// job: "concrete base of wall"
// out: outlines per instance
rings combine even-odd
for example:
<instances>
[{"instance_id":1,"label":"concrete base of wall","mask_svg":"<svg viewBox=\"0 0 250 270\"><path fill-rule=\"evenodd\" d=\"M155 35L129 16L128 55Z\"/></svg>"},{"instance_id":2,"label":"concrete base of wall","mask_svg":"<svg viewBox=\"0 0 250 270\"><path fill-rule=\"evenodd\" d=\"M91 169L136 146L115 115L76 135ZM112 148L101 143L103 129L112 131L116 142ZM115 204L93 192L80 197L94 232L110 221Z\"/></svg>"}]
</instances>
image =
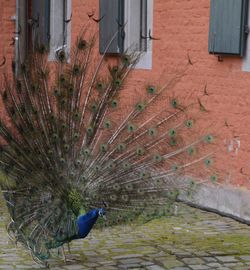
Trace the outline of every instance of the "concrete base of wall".
<instances>
[{"instance_id":1,"label":"concrete base of wall","mask_svg":"<svg viewBox=\"0 0 250 270\"><path fill-rule=\"evenodd\" d=\"M198 185L195 190L190 197L183 193L178 196L178 200L188 204L195 207L210 211L215 212L224 216L228 216L237 220L245 223L250 225L250 190L240 190L239 188L229 187L223 187L203 185Z\"/></svg>"}]
</instances>

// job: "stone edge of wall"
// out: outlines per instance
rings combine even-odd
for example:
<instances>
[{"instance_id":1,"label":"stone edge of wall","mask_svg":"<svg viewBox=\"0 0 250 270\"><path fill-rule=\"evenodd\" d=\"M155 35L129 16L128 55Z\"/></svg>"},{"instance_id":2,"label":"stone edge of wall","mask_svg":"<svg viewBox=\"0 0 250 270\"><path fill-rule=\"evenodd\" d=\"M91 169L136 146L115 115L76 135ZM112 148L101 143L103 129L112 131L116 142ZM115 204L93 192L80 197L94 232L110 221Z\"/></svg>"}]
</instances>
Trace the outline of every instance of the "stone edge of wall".
<instances>
[{"instance_id":1,"label":"stone edge of wall","mask_svg":"<svg viewBox=\"0 0 250 270\"><path fill-rule=\"evenodd\" d=\"M215 186L203 184L199 184L195 189L191 196L187 196L184 192L179 195L177 200L185 203L193 207L199 208L207 211L214 212L223 216L226 216L247 224L250 225L250 190L246 190L238 188L233 187Z\"/></svg>"}]
</instances>

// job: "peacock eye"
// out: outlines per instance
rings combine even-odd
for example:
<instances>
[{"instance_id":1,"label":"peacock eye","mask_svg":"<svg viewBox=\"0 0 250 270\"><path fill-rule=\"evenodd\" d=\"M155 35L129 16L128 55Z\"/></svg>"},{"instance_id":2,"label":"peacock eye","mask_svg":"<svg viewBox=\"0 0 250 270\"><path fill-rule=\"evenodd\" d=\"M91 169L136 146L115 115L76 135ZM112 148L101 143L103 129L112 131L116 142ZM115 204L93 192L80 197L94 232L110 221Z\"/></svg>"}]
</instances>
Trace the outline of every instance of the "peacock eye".
<instances>
[{"instance_id":1,"label":"peacock eye","mask_svg":"<svg viewBox=\"0 0 250 270\"><path fill-rule=\"evenodd\" d=\"M157 130L154 128L150 128L148 131L149 136L152 137L156 136L157 134Z\"/></svg>"},{"instance_id":2,"label":"peacock eye","mask_svg":"<svg viewBox=\"0 0 250 270\"><path fill-rule=\"evenodd\" d=\"M66 162L64 158L60 158L60 162L61 164L65 164L65 162Z\"/></svg>"},{"instance_id":3,"label":"peacock eye","mask_svg":"<svg viewBox=\"0 0 250 270\"><path fill-rule=\"evenodd\" d=\"M67 144L64 145L64 149L67 153L68 152L70 148L71 147Z\"/></svg>"},{"instance_id":4,"label":"peacock eye","mask_svg":"<svg viewBox=\"0 0 250 270\"><path fill-rule=\"evenodd\" d=\"M113 189L116 191L119 191L121 188L121 186L117 183L113 185Z\"/></svg>"},{"instance_id":5,"label":"peacock eye","mask_svg":"<svg viewBox=\"0 0 250 270\"><path fill-rule=\"evenodd\" d=\"M136 130L136 126L132 124L128 124L128 132L135 132Z\"/></svg>"},{"instance_id":6,"label":"peacock eye","mask_svg":"<svg viewBox=\"0 0 250 270\"><path fill-rule=\"evenodd\" d=\"M80 118L80 113L75 113L74 115L74 119L77 120L81 119Z\"/></svg>"},{"instance_id":7,"label":"peacock eye","mask_svg":"<svg viewBox=\"0 0 250 270\"><path fill-rule=\"evenodd\" d=\"M95 130L91 127L88 127L87 129L87 133L88 135L92 135L94 131Z\"/></svg>"},{"instance_id":8,"label":"peacock eye","mask_svg":"<svg viewBox=\"0 0 250 270\"><path fill-rule=\"evenodd\" d=\"M153 156L153 160L156 162L160 162L164 159L163 158L160 154L157 154Z\"/></svg>"},{"instance_id":9,"label":"peacock eye","mask_svg":"<svg viewBox=\"0 0 250 270\"><path fill-rule=\"evenodd\" d=\"M100 165L99 165L95 165L94 167L94 171L98 173L99 171L100 173L101 167Z\"/></svg>"},{"instance_id":10,"label":"peacock eye","mask_svg":"<svg viewBox=\"0 0 250 270\"><path fill-rule=\"evenodd\" d=\"M79 40L77 45L78 49L82 50L86 48L87 46L87 41L81 38L79 39L81 40Z\"/></svg>"},{"instance_id":11,"label":"peacock eye","mask_svg":"<svg viewBox=\"0 0 250 270\"><path fill-rule=\"evenodd\" d=\"M176 130L174 129L170 129L169 134L170 137L172 138L176 136Z\"/></svg>"},{"instance_id":12,"label":"peacock eye","mask_svg":"<svg viewBox=\"0 0 250 270\"><path fill-rule=\"evenodd\" d=\"M187 128L189 128L193 127L193 120L187 120L185 124Z\"/></svg>"},{"instance_id":13,"label":"peacock eye","mask_svg":"<svg viewBox=\"0 0 250 270\"><path fill-rule=\"evenodd\" d=\"M195 152L196 152L194 147L189 147L187 151L190 156L195 154Z\"/></svg>"},{"instance_id":14,"label":"peacock eye","mask_svg":"<svg viewBox=\"0 0 250 270\"><path fill-rule=\"evenodd\" d=\"M125 66L129 66L131 63L129 55L124 55L122 58L122 62Z\"/></svg>"},{"instance_id":15,"label":"peacock eye","mask_svg":"<svg viewBox=\"0 0 250 270\"><path fill-rule=\"evenodd\" d=\"M105 129L110 129L112 127L111 122L110 120L106 120L104 123L104 125L103 125Z\"/></svg>"},{"instance_id":16,"label":"peacock eye","mask_svg":"<svg viewBox=\"0 0 250 270\"><path fill-rule=\"evenodd\" d=\"M126 187L127 192L128 191L132 191L133 189L133 185L131 184L127 184Z\"/></svg>"},{"instance_id":17,"label":"peacock eye","mask_svg":"<svg viewBox=\"0 0 250 270\"><path fill-rule=\"evenodd\" d=\"M73 68L72 72L74 76L76 76L80 74L80 67L78 65L74 65Z\"/></svg>"},{"instance_id":18,"label":"peacock eye","mask_svg":"<svg viewBox=\"0 0 250 270\"><path fill-rule=\"evenodd\" d=\"M178 103L177 99L172 99L171 102L171 104L173 108L177 108L178 107Z\"/></svg>"},{"instance_id":19,"label":"peacock eye","mask_svg":"<svg viewBox=\"0 0 250 270\"><path fill-rule=\"evenodd\" d=\"M213 162L213 160L208 158L209 159L205 159L204 162L207 167L211 166Z\"/></svg>"},{"instance_id":20,"label":"peacock eye","mask_svg":"<svg viewBox=\"0 0 250 270\"><path fill-rule=\"evenodd\" d=\"M113 161L112 161L108 163L108 169L113 170L115 169L116 165Z\"/></svg>"},{"instance_id":21,"label":"peacock eye","mask_svg":"<svg viewBox=\"0 0 250 270\"><path fill-rule=\"evenodd\" d=\"M93 112L97 112L98 108L98 105L95 103L94 102L91 106L91 111Z\"/></svg>"},{"instance_id":22,"label":"peacock eye","mask_svg":"<svg viewBox=\"0 0 250 270\"><path fill-rule=\"evenodd\" d=\"M57 140L58 138L58 134L55 133L53 134L52 135L53 140Z\"/></svg>"},{"instance_id":23,"label":"peacock eye","mask_svg":"<svg viewBox=\"0 0 250 270\"><path fill-rule=\"evenodd\" d=\"M100 91L104 89L105 88L104 83L100 82L97 82L96 87L96 89Z\"/></svg>"},{"instance_id":24,"label":"peacock eye","mask_svg":"<svg viewBox=\"0 0 250 270\"><path fill-rule=\"evenodd\" d=\"M141 103L138 103L138 105L137 103L135 107L137 111L142 112L145 108L145 104Z\"/></svg>"},{"instance_id":25,"label":"peacock eye","mask_svg":"<svg viewBox=\"0 0 250 270\"><path fill-rule=\"evenodd\" d=\"M64 62L66 59L66 54L64 50L59 50L57 53L57 58L60 62Z\"/></svg>"},{"instance_id":26,"label":"peacock eye","mask_svg":"<svg viewBox=\"0 0 250 270\"><path fill-rule=\"evenodd\" d=\"M217 182L218 179L216 175L211 175L210 179L213 183Z\"/></svg>"},{"instance_id":27,"label":"peacock eye","mask_svg":"<svg viewBox=\"0 0 250 270\"><path fill-rule=\"evenodd\" d=\"M59 76L59 82L62 84L64 84L66 80L65 76L62 74Z\"/></svg>"},{"instance_id":28,"label":"peacock eye","mask_svg":"<svg viewBox=\"0 0 250 270\"><path fill-rule=\"evenodd\" d=\"M214 139L212 135L207 135L206 137L205 135L204 141L207 143L212 143Z\"/></svg>"},{"instance_id":29,"label":"peacock eye","mask_svg":"<svg viewBox=\"0 0 250 270\"><path fill-rule=\"evenodd\" d=\"M116 72L120 69L119 68L118 66L114 66L112 69L113 73L118 73Z\"/></svg>"},{"instance_id":30,"label":"peacock eye","mask_svg":"<svg viewBox=\"0 0 250 270\"><path fill-rule=\"evenodd\" d=\"M118 101L117 100L113 100L111 103L112 108L117 108L118 104Z\"/></svg>"},{"instance_id":31,"label":"peacock eye","mask_svg":"<svg viewBox=\"0 0 250 270\"><path fill-rule=\"evenodd\" d=\"M122 143L120 143L119 145L118 143L117 150L121 152L125 150L126 148L126 144Z\"/></svg>"},{"instance_id":32,"label":"peacock eye","mask_svg":"<svg viewBox=\"0 0 250 270\"><path fill-rule=\"evenodd\" d=\"M124 162L122 166L123 166L123 169L128 170L131 168L131 164L128 162Z\"/></svg>"},{"instance_id":33,"label":"peacock eye","mask_svg":"<svg viewBox=\"0 0 250 270\"><path fill-rule=\"evenodd\" d=\"M137 147L136 152L136 154L141 156L144 155L145 151L144 148L140 147Z\"/></svg>"},{"instance_id":34,"label":"peacock eye","mask_svg":"<svg viewBox=\"0 0 250 270\"><path fill-rule=\"evenodd\" d=\"M175 172L176 172L180 169L179 165L175 164L172 166L172 170Z\"/></svg>"},{"instance_id":35,"label":"peacock eye","mask_svg":"<svg viewBox=\"0 0 250 270\"><path fill-rule=\"evenodd\" d=\"M108 145L106 144L101 144L100 147L100 151L104 153L107 152L108 148Z\"/></svg>"},{"instance_id":36,"label":"peacock eye","mask_svg":"<svg viewBox=\"0 0 250 270\"><path fill-rule=\"evenodd\" d=\"M157 93L156 92L156 88L153 86L148 86L147 88L147 92L152 95L153 94Z\"/></svg>"},{"instance_id":37,"label":"peacock eye","mask_svg":"<svg viewBox=\"0 0 250 270\"><path fill-rule=\"evenodd\" d=\"M77 159L75 162L75 164L77 167L81 165L81 160Z\"/></svg>"},{"instance_id":38,"label":"peacock eye","mask_svg":"<svg viewBox=\"0 0 250 270\"><path fill-rule=\"evenodd\" d=\"M79 133L75 133L73 136L74 140L78 140L80 136Z\"/></svg>"},{"instance_id":39,"label":"peacock eye","mask_svg":"<svg viewBox=\"0 0 250 270\"><path fill-rule=\"evenodd\" d=\"M115 87L118 88L120 87L122 83L121 79L116 79L114 82Z\"/></svg>"},{"instance_id":40,"label":"peacock eye","mask_svg":"<svg viewBox=\"0 0 250 270\"><path fill-rule=\"evenodd\" d=\"M124 202L128 202L129 198L130 197L126 194L127 195L122 195L122 199Z\"/></svg>"}]
</instances>

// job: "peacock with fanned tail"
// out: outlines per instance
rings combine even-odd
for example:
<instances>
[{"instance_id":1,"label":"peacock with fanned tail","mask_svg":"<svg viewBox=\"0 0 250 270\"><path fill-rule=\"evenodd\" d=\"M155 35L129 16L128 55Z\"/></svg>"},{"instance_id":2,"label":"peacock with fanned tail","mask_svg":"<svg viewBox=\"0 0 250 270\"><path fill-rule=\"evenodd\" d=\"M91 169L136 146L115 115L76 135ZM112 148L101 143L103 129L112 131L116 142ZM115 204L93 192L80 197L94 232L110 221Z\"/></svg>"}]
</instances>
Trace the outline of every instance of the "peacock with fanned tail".
<instances>
[{"instance_id":1,"label":"peacock with fanned tail","mask_svg":"<svg viewBox=\"0 0 250 270\"><path fill-rule=\"evenodd\" d=\"M55 65L48 63L46 49L42 46L38 46L32 55L20 64L20 75L12 80L5 74L2 94L2 98L9 120L0 122L0 135L2 139L0 153L1 185L11 218L8 228L9 234L28 249L36 260L45 263L50 256L50 251L74 240L86 237L99 217L107 216L107 221L103 221L104 225L118 224L132 220L145 213L153 214L163 209L169 197L178 190L189 189L189 184L184 180L199 168L201 172L207 173L212 161L209 152L201 150L213 140L213 136L205 134L199 135L193 128L196 119L191 118L189 111L194 109L195 104L183 106L176 97L168 97L163 106L156 107L162 96L175 82L176 77L160 88L148 83L145 87L145 93L128 108L122 107L121 94L124 90L128 76L140 57L134 53L126 53L107 64L105 53L93 65L94 37L85 38L86 33L78 37L75 47L71 52L69 64L67 54L63 49L56 53L57 61ZM216 175L207 177L216 180Z\"/></svg>"}]
</instances>

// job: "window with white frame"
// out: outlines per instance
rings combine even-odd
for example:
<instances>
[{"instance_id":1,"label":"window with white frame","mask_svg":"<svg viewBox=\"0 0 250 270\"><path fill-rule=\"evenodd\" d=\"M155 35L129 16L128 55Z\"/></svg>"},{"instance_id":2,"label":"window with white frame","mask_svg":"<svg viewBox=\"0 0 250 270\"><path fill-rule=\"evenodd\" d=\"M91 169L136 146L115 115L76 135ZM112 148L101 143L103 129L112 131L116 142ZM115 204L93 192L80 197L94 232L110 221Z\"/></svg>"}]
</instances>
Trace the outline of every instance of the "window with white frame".
<instances>
[{"instance_id":1,"label":"window with white frame","mask_svg":"<svg viewBox=\"0 0 250 270\"><path fill-rule=\"evenodd\" d=\"M117 54L122 53L127 50L130 51L137 51L141 54L141 58L136 67L137 68L148 69L152 69L152 40L151 38L153 30L153 0L100 0L100 53L104 53Z\"/></svg>"},{"instance_id":2,"label":"window with white frame","mask_svg":"<svg viewBox=\"0 0 250 270\"><path fill-rule=\"evenodd\" d=\"M55 53L61 49L64 49L69 56L70 44L70 39L71 25L70 20L71 22L71 0L50 0L50 47L49 60L54 60L55 58Z\"/></svg>"},{"instance_id":3,"label":"window with white frame","mask_svg":"<svg viewBox=\"0 0 250 270\"><path fill-rule=\"evenodd\" d=\"M49 51L49 60L55 60L56 56L56 52L63 48L67 52L69 52L70 46L71 8L71 0L46 0L42 1L38 0L32 0L31 5L31 19L29 20L31 25L31 30L32 46L36 45L36 43L40 45L44 45Z\"/></svg>"}]
</instances>

